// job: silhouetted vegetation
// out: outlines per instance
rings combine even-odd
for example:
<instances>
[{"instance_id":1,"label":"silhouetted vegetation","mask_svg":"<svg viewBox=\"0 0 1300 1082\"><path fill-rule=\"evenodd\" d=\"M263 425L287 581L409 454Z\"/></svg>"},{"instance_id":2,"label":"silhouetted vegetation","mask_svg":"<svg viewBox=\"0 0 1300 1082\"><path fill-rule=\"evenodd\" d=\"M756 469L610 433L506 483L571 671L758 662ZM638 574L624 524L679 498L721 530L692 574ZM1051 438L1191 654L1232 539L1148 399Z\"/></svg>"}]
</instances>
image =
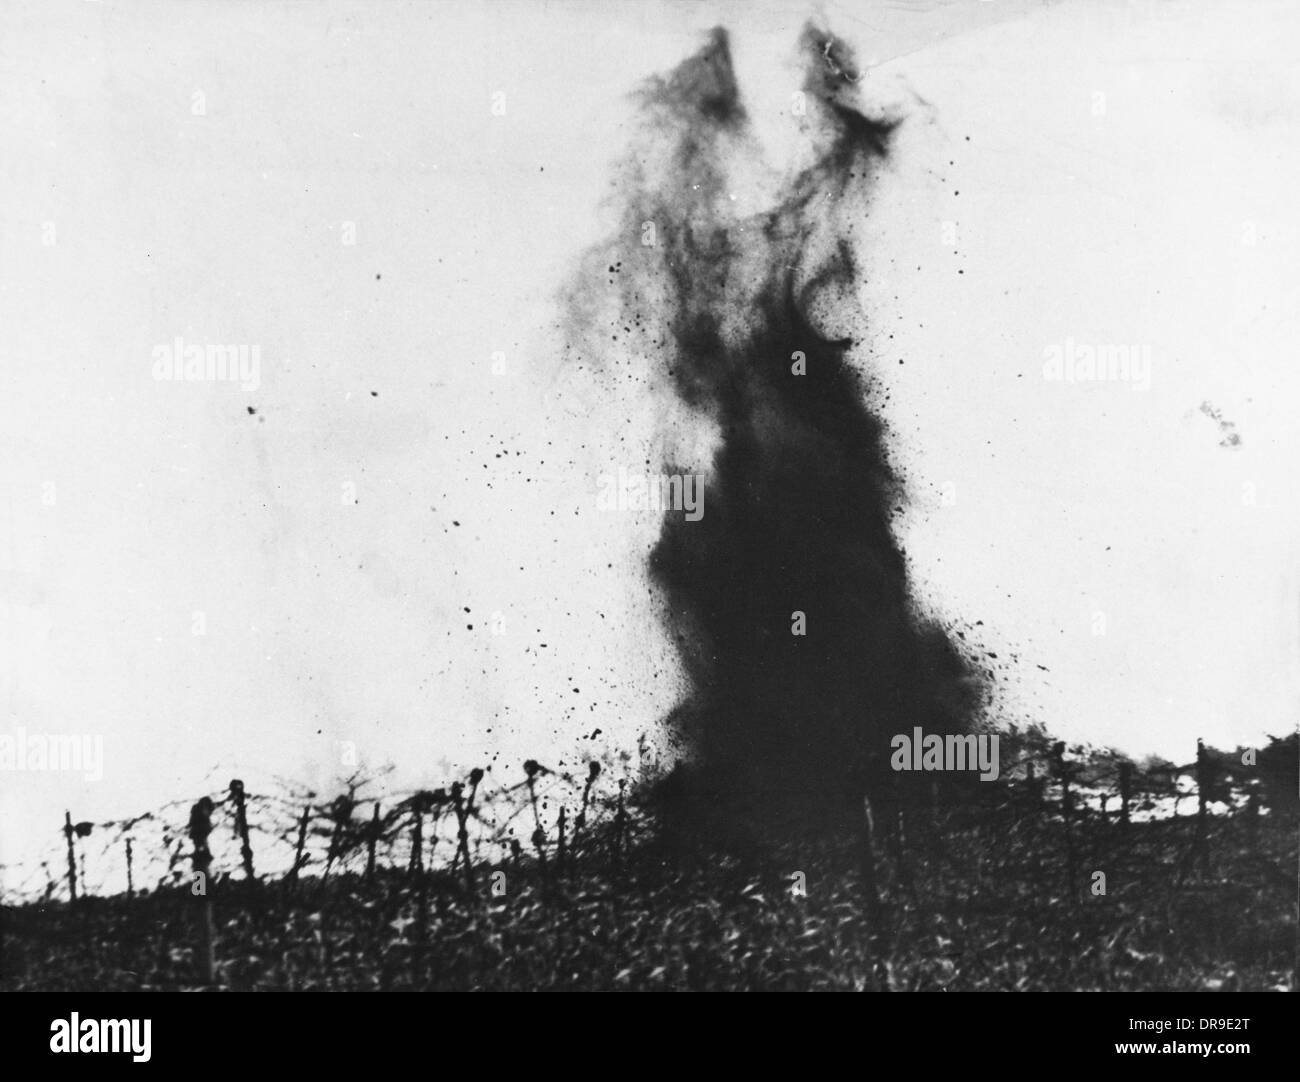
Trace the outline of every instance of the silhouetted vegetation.
<instances>
[{"instance_id":1,"label":"silhouetted vegetation","mask_svg":"<svg viewBox=\"0 0 1300 1082\"><path fill-rule=\"evenodd\" d=\"M486 794L481 770L446 789L414 793L385 811L363 808L357 785L299 818L285 799L284 840L298 845L288 875L248 877L252 848L239 821L273 805L236 787L212 808L228 810L235 828L206 833L201 814L196 840L228 838L230 851L200 898L183 867L152 890L65 902L51 885L43 901L4 908L2 987L29 990L165 989L203 987L202 903L211 902L216 941L211 986L239 989L889 989L893 990L1290 989L1295 983L1297 812L1285 775L1296 778L1295 737L1275 739L1259 757L1256 775L1240 780L1241 757L1203 749L1197 763L1142 771L1114 752L1073 750L1031 729L1007 734L1012 770L997 784L946 781L874 801L872 832L841 837L791 830L744 845L663 846L658 812L633 789L603 783L599 763L560 786L555 774L531 760L522 782ZM1233 806L1220 807L1192 792L1196 814L1169 815L1169 774L1190 769ZM1124 773L1129 777L1128 807L1096 790ZM494 858L483 859L485 836L469 827L496 822ZM865 892L862 844L871 845L872 895ZM179 849L198 868L198 849Z\"/></svg>"}]
</instances>

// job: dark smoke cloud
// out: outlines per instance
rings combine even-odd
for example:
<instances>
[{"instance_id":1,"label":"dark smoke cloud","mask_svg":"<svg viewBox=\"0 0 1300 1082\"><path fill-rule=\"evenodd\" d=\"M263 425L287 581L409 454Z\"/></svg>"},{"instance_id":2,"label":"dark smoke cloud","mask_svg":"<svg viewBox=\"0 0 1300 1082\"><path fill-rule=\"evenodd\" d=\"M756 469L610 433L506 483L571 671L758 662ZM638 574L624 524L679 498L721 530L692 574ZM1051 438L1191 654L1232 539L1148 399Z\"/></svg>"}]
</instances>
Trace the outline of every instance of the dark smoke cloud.
<instances>
[{"instance_id":1,"label":"dark smoke cloud","mask_svg":"<svg viewBox=\"0 0 1300 1082\"><path fill-rule=\"evenodd\" d=\"M858 74L851 53L832 37L813 29L804 31L804 159L780 176L763 165L735 80L725 31L714 31L704 48L637 96L642 128L617 178L624 232L618 262L600 268L599 285L617 299L605 316L603 340L647 359L648 390L674 405L663 413L701 426L714 436L711 462L665 462L664 470L705 474L705 514L698 522L669 510L648 564L689 680L689 694L668 721L686 751L692 787L718 805L783 814L790 804L831 811L887 764L890 736L918 725L939 733L969 728L984 696L978 677L941 628L919 613L909 589L906 562L891 527L905 494L886 453L884 426L867 406L868 387L852 348L863 336L855 232L866 213L871 176L887 153L892 122L868 117L856 103ZM602 324L594 275L574 290L574 309L589 356ZM796 611L806 615L806 635L791 634ZM770 194L761 210L752 206L758 192Z\"/></svg>"}]
</instances>

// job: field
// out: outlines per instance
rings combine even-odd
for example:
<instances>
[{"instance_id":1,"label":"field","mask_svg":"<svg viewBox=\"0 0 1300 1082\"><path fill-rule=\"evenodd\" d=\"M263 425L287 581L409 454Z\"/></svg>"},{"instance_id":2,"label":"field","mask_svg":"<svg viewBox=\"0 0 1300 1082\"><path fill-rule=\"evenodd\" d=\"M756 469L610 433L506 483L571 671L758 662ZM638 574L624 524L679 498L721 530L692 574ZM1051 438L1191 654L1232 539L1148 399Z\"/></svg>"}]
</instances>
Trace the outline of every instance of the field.
<instances>
[{"instance_id":1,"label":"field","mask_svg":"<svg viewBox=\"0 0 1300 1082\"><path fill-rule=\"evenodd\" d=\"M583 852L474 868L472 893L463 872L394 870L244 883L233 877L216 881L205 899L181 886L145 894L5 907L1 987L8 990L163 990L187 988L305 990L1277 990L1296 988L1297 821L1293 813L1175 818L1123 825L1115 817L1083 812L1068 824L1060 815L1008 801L992 807L949 807L877 833L875 899L864 888L861 838L783 843L739 859L706 849L666 859L649 839L618 846L606 830ZM215 934L213 983L198 981L205 902L210 901Z\"/></svg>"}]
</instances>

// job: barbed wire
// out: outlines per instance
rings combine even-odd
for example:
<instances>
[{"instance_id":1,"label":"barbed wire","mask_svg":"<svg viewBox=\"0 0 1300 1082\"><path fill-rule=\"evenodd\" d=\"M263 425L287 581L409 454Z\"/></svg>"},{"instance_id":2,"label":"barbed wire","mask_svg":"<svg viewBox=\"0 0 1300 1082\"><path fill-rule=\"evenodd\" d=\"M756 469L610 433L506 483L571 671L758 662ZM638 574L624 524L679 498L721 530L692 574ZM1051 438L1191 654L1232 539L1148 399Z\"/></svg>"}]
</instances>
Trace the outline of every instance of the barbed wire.
<instances>
[{"instance_id":1,"label":"barbed wire","mask_svg":"<svg viewBox=\"0 0 1300 1082\"><path fill-rule=\"evenodd\" d=\"M522 781L484 786L490 774L478 769L435 789L411 788L364 795L382 777L357 774L341 783L342 792L330 799L292 779L276 776L271 780L281 791L247 792L239 781L200 795L221 818L213 867L218 875L233 876L241 864L237 850L241 799L247 833L260 839L255 851L263 879L297 875L309 868L352 870L364 856L367 866L406 868L414 859L431 868L439 851L446 867L453 867L470 849L480 860L485 850L499 860L531 846L536 850L559 843L554 836L561 813L569 816L571 845L619 818L630 835L641 832L624 789L611 781L611 773L590 762L586 776L528 761ZM1192 797L1238 809L1258 798L1258 780L1225 763L1226 753L1201 747L1197 760L1186 764L1152 763L1144 769L1121 755L1024 734L1012 734L1020 745L1003 771L997 800L1014 800L1021 789L1034 791L1040 811L1051 813L1072 799L1064 814L1116 816L1106 808L1116 793L1096 791L1107 786L1126 787L1125 814L1157 812L1156 798L1172 802L1172 815L1148 817L1145 821L1180 820L1178 805ZM65 837L36 859L0 864L6 885L15 871L20 880L3 891L5 904L72 896L66 870L69 846L81 893L146 891L183 878L185 861L193 856L187 820L196 799L174 799L154 809L123 817L60 826L51 832ZM1046 766L1042 775L1016 773L1031 764ZM1198 782L1189 791L1178 786L1184 776ZM370 817L356 814L369 805Z\"/></svg>"},{"instance_id":2,"label":"barbed wire","mask_svg":"<svg viewBox=\"0 0 1300 1082\"><path fill-rule=\"evenodd\" d=\"M407 788L370 797L358 795L377 778L354 779L343 784L344 792L328 800L291 779L273 778L284 792L243 792L248 833L263 840L257 851L264 865L271 856L269 878L331 863L340 868L354 866L372 841L385 867L403 867L410 858L411 833L417 813L429 832L423 839L425 861L440 847L445 851L457 849L459 824L449 790L468 781L468 775L441 789ZM111 893L148 890L183 877L183 863L193 855L186 824L192 807L204 798L211 802L214 840L213 869L218 875L231 875L239 868L236 803L230 786L193 797L168 801L151 810L116 818L73 822L72 837L51 844L45 853L25 861L0 863L6 885L1 899L7 904L71 897L66 872L66 846L72 845L79 894L99 894L110 888L108 880L120 880ZM471 848L478 854L493 846L501 857L508 852L517 817L533 808L533 801L519 799L528 786L528 780L475 790L473 805L463 808ZM533 795L540 815L553 820L562 806L579 810L586 781L566 772L542 768L548 781ZM605 813L602 802L614 800L614 792L586 792L586 829L595 828ZM380 808L379 818L355 816L365 806ZM129 861L123 848L129 839L134 844ZM60 824L50 834L66 835L68 827ZM20 877L15 885L9 885L15 871Z\"/></svg>"}]
</instances>

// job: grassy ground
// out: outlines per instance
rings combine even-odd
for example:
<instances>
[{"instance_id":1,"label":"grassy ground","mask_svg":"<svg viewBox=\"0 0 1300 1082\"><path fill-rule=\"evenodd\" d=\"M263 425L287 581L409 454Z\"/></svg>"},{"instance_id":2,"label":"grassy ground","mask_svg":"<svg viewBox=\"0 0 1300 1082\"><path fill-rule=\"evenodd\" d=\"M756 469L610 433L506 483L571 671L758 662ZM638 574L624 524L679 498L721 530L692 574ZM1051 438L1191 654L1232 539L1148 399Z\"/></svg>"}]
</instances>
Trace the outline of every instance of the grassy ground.
<instances>
[{"instance_id":1,"label":"grassy ground","mask_svg":"<svg viewBox=\"0 0 1300 1082\"><path fill-rule=\"evenodd\" d=\"M235 989L684 989L847 990L886 986L892 990L1286 990L1292 987L1296 948L1297 824L1294 817L1264 817L1253 836L1244 819L1211 819L1205 860L1198 855L1192 817L1121 827L1094 818L1066 832L1060 818L1005 810L948 814L896 847L880 839L881 916L874 945L865 919L857 845L851 840L783 845L745 863L708 852L668 863L642 845L618 862L594 854L557 874L553 858L545 876L535 863L478 870L475 894L443 874L418 882L400 873L260 885L255 902L241 883L213 887L219 986ZM27 906L4 911L1 988L22 990L170 989L195 986L194 927L202 902L187 891L136 898L86 899L78 906ZM1105 895L1094 894L1095 872L1105 872Z\"/></svg>"}]
</instances>

